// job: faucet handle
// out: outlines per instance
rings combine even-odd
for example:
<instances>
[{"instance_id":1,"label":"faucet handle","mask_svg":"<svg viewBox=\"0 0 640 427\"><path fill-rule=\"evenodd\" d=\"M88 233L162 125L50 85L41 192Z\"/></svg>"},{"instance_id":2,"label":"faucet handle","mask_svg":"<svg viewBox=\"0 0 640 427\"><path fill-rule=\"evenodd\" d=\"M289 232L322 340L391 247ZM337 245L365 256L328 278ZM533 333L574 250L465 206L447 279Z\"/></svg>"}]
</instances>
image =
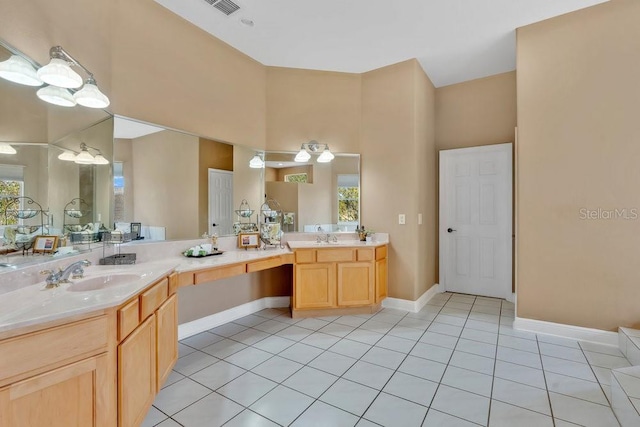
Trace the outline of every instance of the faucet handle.
<instances>
[{"instance_id":1,"label":"faucet handle","mask_svg":"<svg viewBox=\"0 0 640 427\"><path fill-rule=\"evenodd\" d=\"M92 262L87 259L83 259L85 260L82 260L82 265L85 266L91 266L92 264Z\"/></svg>"}]
</instances>

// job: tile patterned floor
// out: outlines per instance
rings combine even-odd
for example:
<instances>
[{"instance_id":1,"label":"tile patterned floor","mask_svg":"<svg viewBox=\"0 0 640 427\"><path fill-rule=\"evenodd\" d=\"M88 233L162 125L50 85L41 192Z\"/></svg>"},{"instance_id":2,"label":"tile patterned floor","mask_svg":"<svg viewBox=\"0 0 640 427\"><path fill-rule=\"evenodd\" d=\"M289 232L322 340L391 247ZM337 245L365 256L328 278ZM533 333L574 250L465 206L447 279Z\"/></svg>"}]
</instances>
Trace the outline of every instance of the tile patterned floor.
<instances>
[{"instance_id":1,"label":"tile patterned floor","mask_svg":"<svg viewBox=\"0 0 640 427\"><path fill-rule=\"evenodd\" d=\"M610 406L610 369L630 365L618 348L517 331L511 327L514 316L513 304L497 299L447 293L437 295L417 314L386 308L374 315L291 319L284 309L267 309L181 341L179 359L169 379L158 395L143 425L164 427L261 426L456 426L619 426Z\"/></svg>"}]
</instances>

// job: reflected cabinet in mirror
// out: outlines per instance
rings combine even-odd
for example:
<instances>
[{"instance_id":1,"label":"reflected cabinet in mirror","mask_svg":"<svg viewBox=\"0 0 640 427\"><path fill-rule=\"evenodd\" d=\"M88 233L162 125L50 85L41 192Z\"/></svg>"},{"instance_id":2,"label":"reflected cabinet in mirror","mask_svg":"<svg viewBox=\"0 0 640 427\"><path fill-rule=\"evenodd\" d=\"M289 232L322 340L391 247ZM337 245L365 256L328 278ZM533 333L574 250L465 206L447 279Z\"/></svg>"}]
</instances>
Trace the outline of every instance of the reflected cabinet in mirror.
<instances>
[{"instance_id":1,"label":"reflected cabinet in mirror","mask_svg":"<svg viewBox=\"0 0 640 427\"><path fill-rule=\"evenodd\" d=\"M268 198L278 200L283 210L284 231L313 232L353 232L360 222L360 156L353 154L336 154L334 159L328 162L318 162L318 156L312 156L307 162L295 162L296 153L267 152L265 158L265 191Z\"/></svg>"}]
</instances>

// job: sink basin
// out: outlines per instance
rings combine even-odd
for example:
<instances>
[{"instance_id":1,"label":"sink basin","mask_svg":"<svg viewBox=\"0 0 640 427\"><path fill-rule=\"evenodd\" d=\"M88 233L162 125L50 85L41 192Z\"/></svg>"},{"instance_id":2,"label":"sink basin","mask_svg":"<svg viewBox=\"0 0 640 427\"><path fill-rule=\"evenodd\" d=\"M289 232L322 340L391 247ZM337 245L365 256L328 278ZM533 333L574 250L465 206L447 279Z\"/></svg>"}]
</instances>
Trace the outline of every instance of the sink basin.
<instances>
[{"instance_id":1,"label":"sink basin","mask_svg":"<svg viewBox=\"0 0 640 427\"><path fill-rule=\"evenodd\" d=\"M140 279L140 276L135 274L110 274L106 275L82 279L71 284L67 289L68 291L75 292L80 292L95 291L118 285L132 282Z\"/></svg>"}]
</instances>

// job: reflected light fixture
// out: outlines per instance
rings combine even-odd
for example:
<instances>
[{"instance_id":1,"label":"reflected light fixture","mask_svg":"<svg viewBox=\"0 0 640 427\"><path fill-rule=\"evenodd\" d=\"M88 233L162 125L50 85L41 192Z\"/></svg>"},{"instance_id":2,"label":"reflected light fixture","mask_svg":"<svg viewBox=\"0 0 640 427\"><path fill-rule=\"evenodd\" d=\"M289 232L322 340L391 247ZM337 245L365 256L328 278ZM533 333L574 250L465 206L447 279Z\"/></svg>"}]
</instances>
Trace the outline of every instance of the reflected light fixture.
<instances>
[{"instance_id":1,"label":"reflected light fixture","mask_svg":"<svg viewBox=\"0 0 640 427\"><path fill-rule=\"evenodd\" d=\"M56 105L64 107L74 107L77 103L76 101L68 89L63 88L55 86L46 86L40 89L35 93L40 99L46 102Z\"/></svg>"},{"instance_id":2,"label":"reflected light fixture","mask_svg":"<svg viewBox=\"0 0 640 427\"><path fill-rule=\"evenodd\" d=\"M320 153L320 155L317 160L317 161L321 163L326 163L331 161L334 157L329 148L328 144L323 144L313 140L307 143L303 143L300 150L297 154L294 159L295 162L308 162L311 158L311 153Z\"/></svg>"},{"instance_id":3,"label":"reflected light fixture","mask_svg":"<svg viewBox=\"0 0 640 427\"><path fill-rule=\"evenodd\" d=\"M0 154L16 154L17 152L9 143L1 142L0 143Z\"/></svg>"},{"instance_id":4,"label":"reflected light fixture","mask_svg":"<svg viewBox=\"0 0 640 427\"><path fill-rule=\"evenodd\" d=\"M21 56L14 53L10 58L4 61L0 62L0 77L13 82L30 86L40 86L44 83L37 75L34 65Z\"/></svg>"},{"instance_id":5,"label":"reflected light fixture","mask_svg":"<svg viewBox=\"0 0 640 427\"><path fill-rule=\"evenodd\" d=\"M98 88L94 77L91 75L85 82L83 87L73 95L73 97L77 103L83 106L91 108L106 108L110 103L109 99Z\"/></svg>"},{"instance_id":6,"label":"reflected light fixture","mask_svg":"<svg viewBox=\"0 0 640 427\"><path fill-rule=\"evenodd\" d=\"M75 153L71 151L66 150L58 156L58 159L68 161L74 161L76 157L76 155Z\"/></svg>"},{"instance_id":7,"label":"reflected light fixture","mask_svg":"<svg viewBox=\"0 0 640 427\"><path fill-rule=\"evenodd\" d=\"M104 157L99 149L89 146L83 142L80 145L80 152L78 153L74 152L73 150L61 148L64 152L57 156L59 160L72 161L78 164L97 165L105 165L110 163L109 160ZM96 154L92 154L89 150L93 150Z\"/></svg>"},{"instance_id":8,"label":"reflected light fixture","mask_svg":"<svg viewBox=\"0 0 640 427\"><path fill-rule=\"evenodd\" d=\"M95 159L94 156L89 153L87 147L81 145L81 150L79 154L75 157L74 162L78 164L94 164Z\"/></svg>"},{"instance_id":9,"label":"reflected light fixture","mask_svg":"<svg viewBox=\"0 0 640 427\"><path fill-rule=\"evenodd\" d=\"M265 163L263 159L261 158L260 153L256 153L254 157L250 160L249 164L250 168L259 169L264 167Z\"/></svg>"}]
</instances>

